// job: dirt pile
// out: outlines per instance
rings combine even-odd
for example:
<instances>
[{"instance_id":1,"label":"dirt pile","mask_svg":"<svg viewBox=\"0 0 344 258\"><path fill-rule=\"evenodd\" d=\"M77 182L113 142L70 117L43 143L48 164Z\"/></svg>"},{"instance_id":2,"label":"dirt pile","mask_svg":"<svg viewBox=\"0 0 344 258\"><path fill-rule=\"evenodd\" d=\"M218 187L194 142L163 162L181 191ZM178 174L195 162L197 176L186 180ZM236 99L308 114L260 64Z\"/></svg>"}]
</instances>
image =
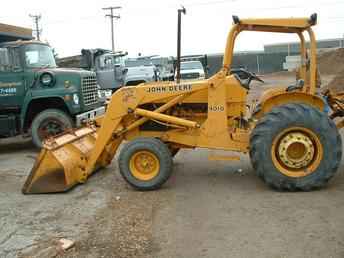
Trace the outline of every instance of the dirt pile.
<instances>
[{"instance_id":1,"label":"dirt pile","mask_svg":"<svg viewBox=\"0 0 344 258\"><path fill-rule=\"evenodd\" d=\"M340 48L333 51L327 51L320 54L319 54L318 58L319 70L321 74L341 74L344 69L344 48Z\"/></svg>"},{"instance_id":2,"label":"dirt pile","mask_svg":"<svg viewBox=\"0 0 344 258\"><path fill-rule=\"evenodd\" d=\"M336 92L340 91L344 91L344 48L340 48L334 50L323 52L318 55L318 65L320 73L322 77L327 76L333 76L333 77L332 81L331 79L328 84L326 84L325 88L331 89L331 90Z\"/></svg>"},{"instance_id":3,"label":"dirt pile","mask_svg":"<svg viewBox=\"0 0 344 258\"><path fill-rule=\"evenodd\" d=\"M342 69L334 78L332 81L331 80L327 86L327 88L335 92L344 91L344 69Z\"/></svg>"}]
</instances>

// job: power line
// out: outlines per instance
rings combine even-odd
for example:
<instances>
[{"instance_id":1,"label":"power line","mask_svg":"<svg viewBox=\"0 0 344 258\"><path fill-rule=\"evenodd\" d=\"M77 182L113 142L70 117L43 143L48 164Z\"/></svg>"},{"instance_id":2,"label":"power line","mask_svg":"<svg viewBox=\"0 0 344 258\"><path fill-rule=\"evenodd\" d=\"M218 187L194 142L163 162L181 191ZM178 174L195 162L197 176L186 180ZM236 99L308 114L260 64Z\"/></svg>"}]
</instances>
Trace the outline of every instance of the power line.
<instances>
[{"instance_id":1,"label":"power line","mask_svg":"<svg viewBox=\"0 0 344 258\"><path fill-rule=\"evenodd\" d=\"M248 10L246 9L263 10L271 10L280 9L299 8L303 6L309 6L306 2L305 4L295 5L276 6L272 7L251 7L245 6L239 7L239 9L243 9ZM237 0L216 0L212 1L196 2L187 3L183 4L186 6L197 6L208 5L227 4L237 2ZM325 1L323 2L317 3L317 5L325 5L327 6L340 5L344 4L344 2L337 1L327 2L329 1Z\"/></svg>"},{"instance_id":2,"label":"power line","mask_svg":"<svg viewBox=\"0 0 344 258\"><path fill-rule=\"evenodd\" d=\"M32 14L28 15L32 18L33 18L33 19L35 26L35 30L34 30L36 34L36 38L39 42L40 40L40 35L42 30L40 29L39 22L41 19L41 14L37 15L30 15Z\"/></svg>"},{"instance_id":3,"label":"power line","mask_svg":"<svg viewBox=\"0 0 344 258\"><path fill-rule=\"evenodd\" d=\"M112 51L115 52L114 35L114 19L120 19L120 15L114 15L114 14L113 10L117 9L121 9L123 7L119 6L114 6L116 7L111 7L101 8L104 10L110 10L110 14L105 15L106 17L110 17L111 25L111 31L112 47Z\"/></svg>"},{"instance_id":4,"label":"power line","mask_svg":"<svg viewBox=\"0 0 344 258\"><path fill-rule=\"evenodd\" d=\"M188 3L183 4L187 7L195 6L194 7L200 6L215 5L227 4L231 4L235 3L233 6L235 12L242 10L270 11L284 9L290 9L301 8L307 4L283 5L270 7L266 7L258 6L260 7L241 6L238 0L215 0L213 1L195 1ZM75 16L71 19L46 21L45 24L53 24L68 23L72 20L96 20L98 16L91 15L93 16L87 16L76 18ZM329 2L321 2L316 4L319 6L323 5L330 6L339 6L344 4L344 2L336 1ZM160 5L155 5L156 8L165 9L175 9L175 5L164 5L158 6ZM139 7L141 8L128 6L126 8L127 11L141 10L150 8L146 7ZM111 12L111 7L103 8L103 10L110 10ZM114 9L118 9L123 7L112 7ZM119 19L120 17L119 15L113 18ZM110 13L107 17L111 17ZM321 20L325 20L321 16ZM330 19L334 19L331 16ZM235 2L238 2L237 5Z\"/></svg>"}]
</instances>

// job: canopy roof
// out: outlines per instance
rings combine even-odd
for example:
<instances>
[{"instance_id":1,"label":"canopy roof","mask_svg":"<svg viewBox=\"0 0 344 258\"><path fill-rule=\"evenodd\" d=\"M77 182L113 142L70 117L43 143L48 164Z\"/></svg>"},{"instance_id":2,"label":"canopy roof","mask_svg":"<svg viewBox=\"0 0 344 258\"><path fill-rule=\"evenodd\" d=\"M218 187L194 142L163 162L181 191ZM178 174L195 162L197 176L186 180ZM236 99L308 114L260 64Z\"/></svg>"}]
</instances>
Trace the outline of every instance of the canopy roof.
<instances>
[{"instance_id":1,"label":"canopy roof","mask_svg":"<svg viewBox=\"0 0 344 258\"><path fill-rule=\"evenodd\" d=\"M267 31L293 33L305 30L317 23L317 14L313 14L309 17L297 18L265 18L241 19L237 16L233 16L233 22L243 29L246 30Z\"/></svg>"}]
</instances>

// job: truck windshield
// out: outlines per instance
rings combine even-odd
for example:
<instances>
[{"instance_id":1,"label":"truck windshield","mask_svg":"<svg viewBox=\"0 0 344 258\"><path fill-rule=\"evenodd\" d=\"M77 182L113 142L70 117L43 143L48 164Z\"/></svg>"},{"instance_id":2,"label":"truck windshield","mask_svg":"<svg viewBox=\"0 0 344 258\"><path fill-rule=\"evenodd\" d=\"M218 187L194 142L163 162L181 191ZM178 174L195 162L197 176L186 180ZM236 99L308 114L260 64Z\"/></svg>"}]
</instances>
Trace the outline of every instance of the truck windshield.
<instances>
[{"instance_id":1,"label":"truck windshield","mask_svg":"<svg viewBox=\"0 0 344 258\"><path fill-rule=\"evenodd\" d=\"M193 61L189 62L181 62L181 70L186 70L199 69L203 69L203 67L201 63L202 62L196 61Z\"/></svg>"},{"instance_id":2,"label":"truck windshield","mask_svg":"<svg viewBox=\"0 0 344 258\"><path fill-rule=\"evenodd\" d=\"M36 44L30 44L25 47L25 58L26 66L30 68L39 68L52 67L56 67L56 64L54 56L52 51L50 47L46 45Z\"/></svg>"},{"instance_id":3,"label":"truck windshield","mask_svg":"<svg viewBox=\"0 0 344 258\"><path fill-rule=\"evenodd\" d=\"M98 65L100 69L105 70L111 70L115 67L122 66L123 64L123 58L122 56L106 55L101 55L103 56L99 56L98 61Z\"/></svg>"}]
</instances>

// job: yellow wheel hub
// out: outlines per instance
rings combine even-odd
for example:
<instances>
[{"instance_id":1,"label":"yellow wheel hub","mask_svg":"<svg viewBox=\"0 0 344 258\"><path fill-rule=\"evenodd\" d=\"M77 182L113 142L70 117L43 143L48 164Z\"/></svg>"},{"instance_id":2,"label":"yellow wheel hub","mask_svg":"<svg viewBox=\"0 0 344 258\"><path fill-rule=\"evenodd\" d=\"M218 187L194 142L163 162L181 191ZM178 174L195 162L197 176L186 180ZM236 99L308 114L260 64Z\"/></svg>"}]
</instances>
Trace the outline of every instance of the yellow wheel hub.
<instances>
[{"instance_id":1,"label":"yellow wheel hub","mask_svg":"<svg viewBox=\"0 0 344 258\"><path fill-rule=\"evenodd\" d=\"M292 127L294 128L289 128L281 133L274 139L271 150L272 160L276 168L283 174L290 177L301 177L306 176L314 172L321 162L323 155L323 151L321 143L317 135L308 129L299 127Z\"/></svg>"},{"instance_id":2,"label":"yellow wheel hub","mask_svg":"<svg viewBox=\"0 0 344 258\"><path fill-rule=\"evenodd\" d=\"M140 180L147 181L152 179L158 175L160 168L160 163L158 157L153 153L149 151L137 151L131 158L129 164L130 170L133 176L138 179Z\"/></svg>"},{"instance_id":3,"label":"yellow wheel hub","mask_svg":"<svg viewBox=\"0 0 344 258\"><path fill-rule=\"evenodd\" d=\"M300 168L305 167L310 164L313 159L315 151L315 148L313 143L309 136L301 132L291 132L286 135L282 138L280 143L278 147L278 154L280 159L284 164L286 166L292 168Z\"/></svg>"}]
</instances>

